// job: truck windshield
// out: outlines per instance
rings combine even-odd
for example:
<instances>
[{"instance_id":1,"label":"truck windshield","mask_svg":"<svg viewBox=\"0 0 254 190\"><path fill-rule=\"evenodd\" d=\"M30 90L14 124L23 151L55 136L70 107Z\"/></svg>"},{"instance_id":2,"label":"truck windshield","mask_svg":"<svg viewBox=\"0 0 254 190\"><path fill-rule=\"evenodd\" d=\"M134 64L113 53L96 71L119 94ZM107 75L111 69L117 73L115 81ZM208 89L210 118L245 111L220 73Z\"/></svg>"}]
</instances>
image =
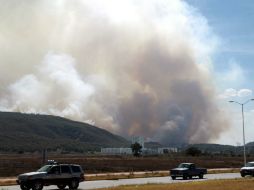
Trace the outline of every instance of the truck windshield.
<instances>
[{"instance_id":1,"label":"truck windshield","mask_svg":"<svg viewBox=\"0 0 254 190\"><path fill-rule=\"evenodd\" d=\"M52 166L50 165L46 165L42 167L38 170L36 171L41 172L48 172L49 170Z\"/></svg>"},{"instance_id":2,"label":"truck windshield","mask_svg":"<svg viewBox=\"0 0 254 190\"><path fill-rule=\"evenodd\" d=\"M178 168L189 168L191 166L189 164L185 164L183 163L179 165Z\"/></svg>"}]
</instances>

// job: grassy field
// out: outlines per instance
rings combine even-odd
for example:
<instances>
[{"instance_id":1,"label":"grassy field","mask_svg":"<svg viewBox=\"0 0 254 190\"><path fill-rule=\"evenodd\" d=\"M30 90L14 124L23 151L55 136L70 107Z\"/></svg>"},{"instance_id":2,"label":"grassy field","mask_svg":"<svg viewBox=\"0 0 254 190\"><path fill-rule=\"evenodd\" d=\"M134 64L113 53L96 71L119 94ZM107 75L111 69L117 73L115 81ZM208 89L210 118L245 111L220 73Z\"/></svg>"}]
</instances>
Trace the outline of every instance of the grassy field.
<instances>
[{"instance_id":1,"label":"grassy field","mask_svg":"<svg viewBox=\"0 0 254 190\"><path fill-rule=\"evenodd\" d=\"M150 184L146 185L121 186L112 188L108 188L100 189L101 190L254 190L254 179L235 179L233 180L217 180L207 181L197 182L179 183L163 185Z\"/></svg>"}]
</instances>

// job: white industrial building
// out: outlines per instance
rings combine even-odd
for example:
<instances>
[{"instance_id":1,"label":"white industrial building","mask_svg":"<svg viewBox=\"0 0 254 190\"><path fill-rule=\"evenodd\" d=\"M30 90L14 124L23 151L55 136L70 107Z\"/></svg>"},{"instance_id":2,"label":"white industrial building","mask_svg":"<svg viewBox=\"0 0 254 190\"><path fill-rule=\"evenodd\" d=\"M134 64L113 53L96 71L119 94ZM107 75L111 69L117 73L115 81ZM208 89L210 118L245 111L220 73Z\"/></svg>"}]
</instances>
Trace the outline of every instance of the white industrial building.
<instances>
[{"instance_id":1,"label":"white industrial building","mask_svg":"<svg viewBox=\"0 0 254 190\"><path fill-rule=\"evenodd\" d=\"M132 144L137 143L138 143L143 147L141 148L145 148L145 142L144 137L136 136L137 137L132 137Z\"/></svg>"},{"instance_id":2,"label":"white industrial building","mask_svg":"<svg viewBox=\"0 0 254 190\"><path fill-rule=\"evenodd\" d=\"M158 154L163 154L174 153L178 152L178 149L175 147L161 147L163 148L158 148Z\"/></svg>"},{"instance_id":3,"label":"white industrial building","mask_svg":"<svg viewBox=\"0 0 254 190\"><path fill-rule=\"evenodd\" d=\"M130 148L101 148L101 153L105 155L131 155L132 153L132 149Z\"/></svg>"},{"instance_id":4,"label":"white industrial building","mask_svg":"<svg viewBox=\"0 0 254 190\"><path fill-rule=\"evenodd\" d=\"M145 148L145 142L144 137L137 136L132 138L132 144L137 143L139 143L142 147L142 154L145 155L151 155L166 154L178 152L178 149L174 147L170 147L154 148ZM132 155L132 149L130 148L101 148L101 154L106 155Z\"/></svg>"},{"instance_id":5,"label":"white industrial building","mask_svg":"<svg viewBox=\"0 0 254 190\"><path fill-rule=\"evenodd\" d=\"M167 154L174 153L178 151L178 149L173 147L166 147L162 148L153 149L149 148L142 148L142 154L145 155L150 155ZM106 155L132 155L132 149L130 148L101 148L101 154Z\"/></svg>"}]
</instances>

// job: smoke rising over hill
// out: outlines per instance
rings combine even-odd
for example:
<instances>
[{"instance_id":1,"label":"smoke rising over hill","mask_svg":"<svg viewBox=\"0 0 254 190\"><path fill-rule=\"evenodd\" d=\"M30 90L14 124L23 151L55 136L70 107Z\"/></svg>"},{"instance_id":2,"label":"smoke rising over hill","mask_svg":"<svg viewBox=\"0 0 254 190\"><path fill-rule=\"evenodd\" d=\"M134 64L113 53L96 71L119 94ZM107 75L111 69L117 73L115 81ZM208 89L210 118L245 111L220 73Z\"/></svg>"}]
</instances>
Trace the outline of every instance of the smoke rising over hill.
<instances>
[{"instance_id":1,"label":"smoke rising over hill","mask_svg":"<svg viewBox=\"0 0 254 190\"><path fill-rule=\"evenodd\" d=\"M227 122L215 103L214 87L211 81L210 57L215 47L216 39L210 31L206 21L195 9L184 2L179 0L171 1L158 0L122 1L113 0L105 1L100 0L54 1L47 0L29 1L5 0L0 8L0 56L1 76L0 109L6 111L17 111L29 113L41 113L58 115L77 120L91 123L124 136L139 135L154 139L164 143L185 143L208 142L216 139L227 126Z\"/></svg>"}]
</instances>

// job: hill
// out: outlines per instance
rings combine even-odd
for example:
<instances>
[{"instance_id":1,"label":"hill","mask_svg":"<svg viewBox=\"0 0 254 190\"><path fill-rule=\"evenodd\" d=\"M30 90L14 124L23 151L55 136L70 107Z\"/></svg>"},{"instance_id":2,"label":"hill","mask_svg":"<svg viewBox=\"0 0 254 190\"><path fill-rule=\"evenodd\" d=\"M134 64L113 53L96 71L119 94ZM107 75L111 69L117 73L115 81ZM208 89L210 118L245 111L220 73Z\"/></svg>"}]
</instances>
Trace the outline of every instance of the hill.
<instances>
[{"instance_id":1,"label":"hill","mask_svg":"<svg viewBox=\"0 0 254 190\"><path fill-rule=\"evenodd\" d=\"M212 144L194 144L190 145L187 145L184 149L184 150L189 147L195 147L202 151L203 153L212 154L221 154L234 156L238 155L242 155L243 153L243 146L234 146L230 145ZM246 144L246 152L247 156L252 155L254 154L254 142L250 142Z\"/></svg>"},{"instance_id":2,"label":"hill","mask_svg":"<svg viewBox=\"0 0 254 190\"><path fill-rule=\"evenodd\" d=\"M125 139L119 136L113 134L103 129L84 123L74 121L59 117L49 115L27 114L8 112L0 112L0 152L29 152L40 151L46 148L50 151L74 152L97 151L102 147L124 147L129 146L130 143Z\"/></svg>"}]
</instances>

